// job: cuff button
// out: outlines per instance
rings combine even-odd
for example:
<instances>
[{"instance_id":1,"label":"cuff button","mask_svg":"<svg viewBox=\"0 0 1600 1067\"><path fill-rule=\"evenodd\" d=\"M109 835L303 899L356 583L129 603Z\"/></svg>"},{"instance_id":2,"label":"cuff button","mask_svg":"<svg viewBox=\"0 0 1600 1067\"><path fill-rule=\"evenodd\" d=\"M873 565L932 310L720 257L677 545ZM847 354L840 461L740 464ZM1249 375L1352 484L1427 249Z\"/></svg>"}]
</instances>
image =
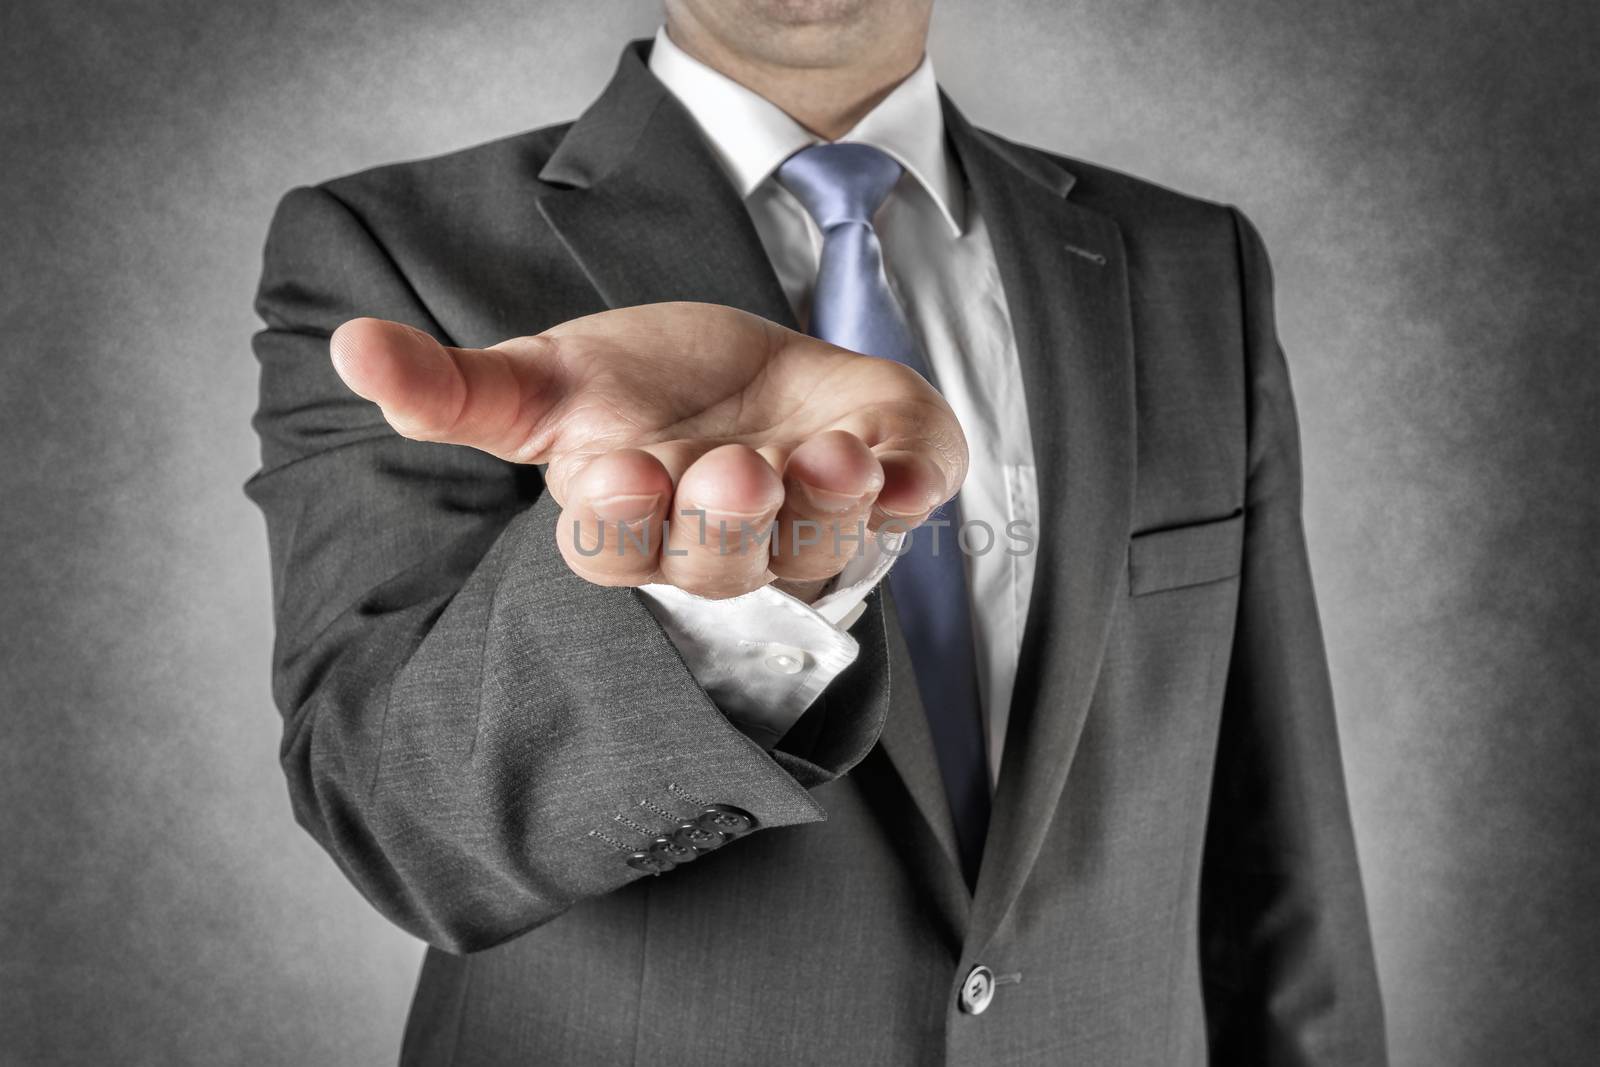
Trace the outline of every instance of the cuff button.
<instances>
[{"instance_id":1,"label":"cuff button","mask_svg":"<svg viewBox=\"0 0 1600 1067\"><path fill-rule=\"evenodd\" d=\"M807 655L803 650L785 645L771 645L765 663L768 669L781 675L794 675L802 671L807 664Z\"/></svg>"},{"instance_id":2,"label":"cuff button","mask_svg":"<svg viewBox=\"0 0 1600 1067\"><path fill-rule=\"evenodd\" d=\"M756 827L757 823L754 817L741 809L728 805L714 804L706 807L695 820L696 824L709 830L715 831L729 838L738 837L748 833Z\"/></svg>"},{"instance_id":3,"label":"cuff button","mask_svg":"<svg viewBox=\"0 0 1600 1067\"><path fill-rule=\"evenodd\" d=\"M696 853L693 848L679 843L670 837L663 836L655 839L648 850L649 854L660 858L673 865L681 864L695 859Z\"/></svg>"},{"instance_id":4,"label":"cuff button","mask_svg":"<svg viewBox=\"0 0 1600 1067\"><path fill-rule=\"evenodd\" d=\"M650 852L636 852L629 856L626 861L627 865L633 869L656 875L672 870L677 865L670 860Z\"/></svg>"},{"instance_id":5,"label":"cuff button","mask_svg":"<svg viewBox=\"0 0 1600 1067\"><path fill-rule=\"evenodd\" d=\"M708 852L720 847L727 840L722 833L692 821L681 824L670 836L677 843L698 852Z\"/></svg>"}]
</instances>

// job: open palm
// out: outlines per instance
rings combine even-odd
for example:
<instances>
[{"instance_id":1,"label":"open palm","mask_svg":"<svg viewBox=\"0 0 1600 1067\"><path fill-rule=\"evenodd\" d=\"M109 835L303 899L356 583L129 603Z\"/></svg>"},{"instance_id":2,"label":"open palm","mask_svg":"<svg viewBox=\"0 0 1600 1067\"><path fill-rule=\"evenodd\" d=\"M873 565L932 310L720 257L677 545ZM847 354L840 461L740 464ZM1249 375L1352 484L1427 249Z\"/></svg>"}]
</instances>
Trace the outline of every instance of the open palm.
<instances>
[{"instance_id":1,"label":"open palm","mask_svg":"<svg viewBox=\"0 0 1600 1067\"><path fill-rule=\"evenodd\" d=\"M355 319L335 332L331 349L337 371L356 393L379 404L391 425L408 438L473 446L513 462L547 464L546 483L563 510L557 536L567 562L582 578L609 586L664 581L704 596L736 596L778 577L799 585L818 584L839 570L857 546L819 531L878 527L888 519L912 527L958 490L967 468L966 446L957 421L935 389L903 365L846 351L735 309L709 304L671 303L617 309L564 323L538 336L513 339L483 350L445 348L418 330L381 320ZM776 520L775 551L754 551L723 532L765 528ZM610 546L595 552L603 527L609 527Z\"/></svg>"}]
</instances>

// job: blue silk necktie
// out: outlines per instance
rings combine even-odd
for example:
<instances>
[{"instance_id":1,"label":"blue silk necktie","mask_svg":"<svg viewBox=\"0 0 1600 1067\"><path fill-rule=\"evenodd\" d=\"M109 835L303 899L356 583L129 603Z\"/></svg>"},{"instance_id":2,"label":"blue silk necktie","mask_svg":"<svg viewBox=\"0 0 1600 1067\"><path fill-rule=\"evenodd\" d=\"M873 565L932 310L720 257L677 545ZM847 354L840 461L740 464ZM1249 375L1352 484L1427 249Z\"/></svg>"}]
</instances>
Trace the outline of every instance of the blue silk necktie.
<instances>
[{"instance_id":1,"label":"blue silk necktie","mask_svg":"<svg viewBox=\"0 0 1600 1067\"><path fill-rule=\"evenodd\" d=\"M958 546L959 506L953 499L932 517L950 526L918 528L888 576L924 706L969 886L975 883L990 814L990 794L979 702L973 634L964 563ZM860 143L819 144L793 154L778 168L777 180L799 200L822 231L823 244L812 302L810 332L814 337L863 354L896 360L929 379L930 375L885 276L880 244L871 220L903 172L901 165L883 151Z\"/></svg>"}]
</instances>

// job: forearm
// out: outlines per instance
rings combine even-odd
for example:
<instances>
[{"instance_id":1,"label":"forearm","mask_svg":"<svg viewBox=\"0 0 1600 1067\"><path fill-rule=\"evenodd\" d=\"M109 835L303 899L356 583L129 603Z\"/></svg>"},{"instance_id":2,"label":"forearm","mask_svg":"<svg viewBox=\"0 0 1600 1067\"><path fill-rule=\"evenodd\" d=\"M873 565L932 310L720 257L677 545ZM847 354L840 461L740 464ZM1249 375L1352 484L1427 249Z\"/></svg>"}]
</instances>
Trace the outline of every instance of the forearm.
<instances>
[{"instance_id":1,"label":"forearm","mask_svg":"<svg viewBox=\"0 0 1600 1067\"><path fill-rule=\"evenodd\" d=\"M1290 382L1273 323L1270 276L1258 236L1240 218L1240 259L1251 412L1243 562L1235 639L1219 740L1202 891L1202 950L1213 1055L1216 1061L1284 1065L1375 1065L1385 1063L1383 1021L1326 661L1302 526L1299 439Z\"/></svg>"},{"instance_id":2,"label":"forearm","mask_svg":"<svg viewBox=\"0 0 1600 1067\"><path fill-rule=\"evenodd\" d=\"M402 440L374 406L349 393L329 365L328 334L344 320L375 311L442 337L442 331L349 209L319 190L302 190L285 199L269 240L258 308L269 327L255 337L261 371L262 468L247 488L266 516L272 555L277 633L273 687L285 721L283 760L298 818L382 912L421 938L456 951L486 947L547 919L580 897L609 891L645 873L628 860L700 803L744 808L766 829L822 818L805 787L843 772L870 749L886 707L881 684L857 690L858 715L811 760L765 751L734 729L708 698L633 590L594 587L569 571L555 543L556 507L535 467L505 462L473 449Z\"/></svg>"},{"instance_id":3,"label":"forearm","mask_svg":"<svg viewBox=\"0 0 1600 1067\"><path fill-rule=\"evenodd\" d=\"M367 897L396 923L429 941L457 951L487 947L552 917L581 897L610 891L643 874L626 863L630 852L651 845L634 827L671 832L657 812L691 817L695 800L735 805L769 829L819 819L823 814L799 783L725 720L687 673L668 642L631 593L564 580L548 534L549 510L536 504L510 523L452 596L415 571L371 591L301 649L286 656L279 669L287 726L283 759L298 817ZM420 570L444 574L469 550L462 545L454 559L442 555Z\"/></svg>"}]
</instances>

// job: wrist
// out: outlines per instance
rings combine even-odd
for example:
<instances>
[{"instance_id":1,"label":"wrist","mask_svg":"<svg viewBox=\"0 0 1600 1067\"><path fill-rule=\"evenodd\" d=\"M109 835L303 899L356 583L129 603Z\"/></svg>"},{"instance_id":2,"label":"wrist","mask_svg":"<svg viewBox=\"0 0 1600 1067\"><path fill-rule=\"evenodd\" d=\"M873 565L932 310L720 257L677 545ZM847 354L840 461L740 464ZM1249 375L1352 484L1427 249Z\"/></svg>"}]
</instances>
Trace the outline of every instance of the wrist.
<instances>
[{"instance_id":1,"label":"wrist","mask_svg":"<svg viewBox=\"0 0 1600 1067\"><path fill-rule=\"evenodd\" d=\"M770 586L778 591L795 598L807 604L812 604L827 592L833 583L833 577L816 580L795 580L776 578Z\"/></svg>"}]
</instances>

